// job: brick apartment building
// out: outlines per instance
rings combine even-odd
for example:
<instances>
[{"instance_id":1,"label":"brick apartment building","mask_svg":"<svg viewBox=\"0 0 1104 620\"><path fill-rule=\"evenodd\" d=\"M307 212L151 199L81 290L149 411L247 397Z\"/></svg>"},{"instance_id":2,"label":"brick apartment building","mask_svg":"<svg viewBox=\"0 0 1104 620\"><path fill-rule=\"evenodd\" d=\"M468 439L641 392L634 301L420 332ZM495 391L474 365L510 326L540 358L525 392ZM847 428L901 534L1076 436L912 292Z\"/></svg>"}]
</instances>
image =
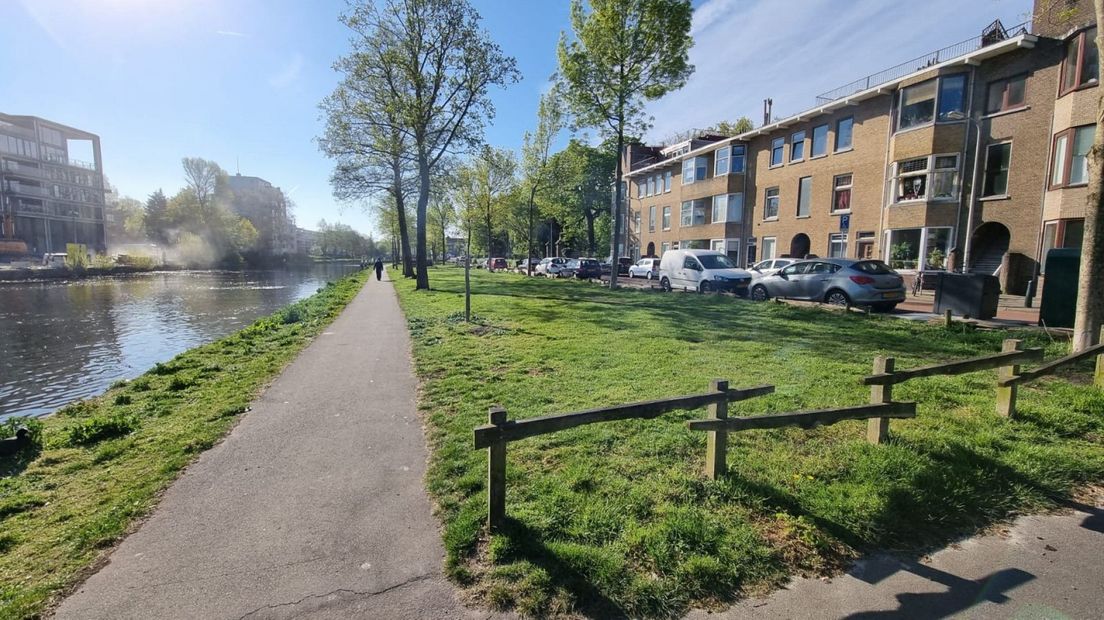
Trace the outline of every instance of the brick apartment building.
<instances>
[{"instance_id":1,"label":"brick apartment building","mask_svg":"<svg viewBox=\"0 0 1104 620\"><path fill-rule=\"evenodd\" d=\"M38 256L52 252L65 252L68 243L85 244L90 251L103 252L106 248L104 213L105 193L99 137L93 134L34 116L0 114L0 241L4 241L3 250L17 256L27 254Z\"/></svg>"},{"instance_id":2,"label":"brick apartment building","mask_svg":"<svg viewBox=\"0 0 1104 620\"><path fill-rule=\"evenodd\" d=\"M1037 0L1032 23L1007 28L995 21L978 36L818 96L816 107L731 138L708 135L666 147L629 146L623 154L628 195L628 245L633 256L658 256L670 248L709 248L725 251L744 267L766 258L807 255L881 258L900 270L951 269L998 274L1005 292L1023 293L1032 279L1046 270L1042 262L1051 247L1080 247L1087 192L1087 154L1093 140L1098 78L1093 7L1089 0Z\"/></svg>"}]
</instances>

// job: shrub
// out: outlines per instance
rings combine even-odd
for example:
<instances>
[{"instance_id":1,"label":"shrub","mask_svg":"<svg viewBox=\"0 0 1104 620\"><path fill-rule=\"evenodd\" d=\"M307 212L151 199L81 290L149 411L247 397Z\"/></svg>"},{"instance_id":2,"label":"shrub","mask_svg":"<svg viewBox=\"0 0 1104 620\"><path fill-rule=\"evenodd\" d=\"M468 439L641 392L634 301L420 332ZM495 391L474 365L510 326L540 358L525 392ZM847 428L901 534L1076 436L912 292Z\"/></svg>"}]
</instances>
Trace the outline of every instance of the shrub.
<instances>
[{"instance_id":1,"label":"shrub","mask_svg":"<svg viewBox=\"0 0 1104 620\"><path fill-rule=\"evenodd\" d=\"M26 427L29 432L28 437L32 445L38 448L42 448L43 423L39 420L35 418L25 417L11 417L0 422L0 439L4 439L14 437L19 427Z\"/></svg>"},{"instance_id":2,"label":"shrub","mask_svg":"<svg viewBox=\"0 0 1104 620\"><path fill-rule=\"evenodd\" d=\"M137 427L137 420L132 416L116 414L108 416L93 416L81 421L69 429L69 444L75 446L90 445L106 439L127 435Z\"/></svg>"}]
</instances>

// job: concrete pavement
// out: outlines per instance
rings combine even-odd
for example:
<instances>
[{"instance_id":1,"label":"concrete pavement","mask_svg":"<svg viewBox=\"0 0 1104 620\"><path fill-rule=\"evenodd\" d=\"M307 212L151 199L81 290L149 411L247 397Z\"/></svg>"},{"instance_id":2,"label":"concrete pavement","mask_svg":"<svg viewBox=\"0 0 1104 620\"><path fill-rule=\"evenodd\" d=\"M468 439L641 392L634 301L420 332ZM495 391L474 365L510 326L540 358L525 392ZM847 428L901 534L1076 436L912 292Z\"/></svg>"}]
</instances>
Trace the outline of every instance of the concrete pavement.
<instances>
[{"instance_id":1,"label":"concrete pavement","mask_svg":"<svg viewBox=\"0 0 1104 620\"><path fill-rule=\"evenodd\" d=\"M372 279L343 313L267 389L224 441L201 456L167 491L151 517L112 553L109 562L57 608L56 618L100 619L151 618L462 618L489 615L463 609L443 574L443 554L438 527L422 484L427 453L415 403L417 383L412 371L406 326L391 284Z\"/></svg>"},{"instance_id":2,"label":"concrete pavement","mask_svg":"<svg viewBox=\"0 0 1104 620\"><path fill-rule=\"evenodd\" d=\"M687 617L696 620L756 617L764 619L809 618L813 619L938 618L1092 619L1104 616L1104 507L1104 497L1099 497L1094 506L1082 505L1068 514L1024 517L992 534L967 539L920 559L880 555L857 562L846 574L830 579L798 579L766 598L744 600L723 613L693 612Z\"/></svg>"}]
</instances>

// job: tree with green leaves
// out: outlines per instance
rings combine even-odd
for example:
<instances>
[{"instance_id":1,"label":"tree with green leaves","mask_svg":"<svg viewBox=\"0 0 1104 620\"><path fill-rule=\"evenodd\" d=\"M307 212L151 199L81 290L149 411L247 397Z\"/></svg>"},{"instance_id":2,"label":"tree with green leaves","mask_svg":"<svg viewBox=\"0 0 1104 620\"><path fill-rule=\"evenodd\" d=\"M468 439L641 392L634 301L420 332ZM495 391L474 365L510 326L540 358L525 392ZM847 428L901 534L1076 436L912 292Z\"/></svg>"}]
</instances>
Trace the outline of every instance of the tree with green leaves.
<instances>
[{"instance_id":1,"label":"tree with green leaves","mask_svg":"<svg viewBox=\"0 0 1104 620\"><path fill-rule=\"evenodd\" d=\"M615 158L613 149L608 145L591 146L580 140L571 139L565 149L554 154L551 159L551 167L556 173L549 192L546 210L563 228L562 235L572 247L580 248L580 237L588 254L593 255L597 252L599 223L609 208L609 191L613 181Z\"/></svg>"},{"instance_id":2,"label":"tree with green leaves","mask_svg":"<svg viewBox=\"0 0 1104 620\"><path fill-rule=\"evenodd\" d=\"M489 88L515 82L519 78L514 59L505 55L480 26L480 16L467 0L361 0L344 19L350 26L370 34L377 47L376 53L366 56L362 62L377 65L371 69L384 77L388 97L386 104L400 119L401 131L408 139L418 174L416 220L416 289L429 289L426 261L427 213L432 179L441 160L451 153L469 148L481 142L484 124L493 117L494 109L488 95Z\"/></svg>"},{"instance_id":3,"label":"tree with green leaves","mask_svg":"<svg viewBox=\"0 0 1104 620\"><path fill-rule=\"evenodd\" d=\"M693 43L690 34L692 9L690 0L586 0L573 0L571 8L572 40L562 34L558 49L559 71L564 87L565 99L580 125L598 127L607 135L613 137L616 151L611 257L616 260L621 228L621 213L624 191L622 177L622 151L626 133L642 135L648 127L644 104L684 85L693 71L688 59L688 52ZM610 288L618 286L615 269L610 278Z\"/></svg>"},{"instance_id":4,"label":"tree with green leaves","mask_svg":"<svg viewBox=\"0 0 1104 620\"><path fill-rule=\"evenodd\" d=\"M532 275L534 254L533 231L538 194L547 189L554 175L550 165L552 143L565 125L564 113L558 87L553 86L552 90L541 96L538 106L537 126L534 132L525 132L522 149L522 174L527 191L527 274Z\"/></svg>"},{"instance_id":5,"label":"tree with green leaves","mask_svg":"<svg viewBox=\"0 0 1104 620\"><path fill-rule=\"evenodd\" d=\"M144 208L145 213L144 222L148 238L157 243L165 244L169 241L169 230L171 223L168 211L168 199L160 188L147 198Z\"/></svg>"}]
</instances>

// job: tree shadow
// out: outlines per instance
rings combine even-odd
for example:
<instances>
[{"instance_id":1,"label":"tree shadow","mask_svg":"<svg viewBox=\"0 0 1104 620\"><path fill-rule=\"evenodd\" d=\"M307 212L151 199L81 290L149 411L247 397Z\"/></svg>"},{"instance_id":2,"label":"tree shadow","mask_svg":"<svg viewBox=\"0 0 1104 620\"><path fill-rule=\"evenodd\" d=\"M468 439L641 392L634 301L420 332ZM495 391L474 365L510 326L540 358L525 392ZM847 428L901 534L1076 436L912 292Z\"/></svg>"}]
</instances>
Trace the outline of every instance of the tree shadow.
<instances>
[{"instance_id":1,"label":"tree shadow","mask_svg":"<svg viewBox=\"0 0 1104 620\"><path fill-rule=\"evenodd\" d=\"M905 571L927 580L948 587L944 592L904 592L895 594L898 604L898 609L860 612L847 615L847 619L864 620L898 618L944 618L966 610L984 601L1001 604L1009 600L1006 593L1036 578L1033 574L1018 568L1006 568L995 571L977 580L966 579L911 559L902 561L887 557L871 559L863 570L851 573L856 577L868 583L875 584L900 571Z\"/></svg>"}]
</instances>

